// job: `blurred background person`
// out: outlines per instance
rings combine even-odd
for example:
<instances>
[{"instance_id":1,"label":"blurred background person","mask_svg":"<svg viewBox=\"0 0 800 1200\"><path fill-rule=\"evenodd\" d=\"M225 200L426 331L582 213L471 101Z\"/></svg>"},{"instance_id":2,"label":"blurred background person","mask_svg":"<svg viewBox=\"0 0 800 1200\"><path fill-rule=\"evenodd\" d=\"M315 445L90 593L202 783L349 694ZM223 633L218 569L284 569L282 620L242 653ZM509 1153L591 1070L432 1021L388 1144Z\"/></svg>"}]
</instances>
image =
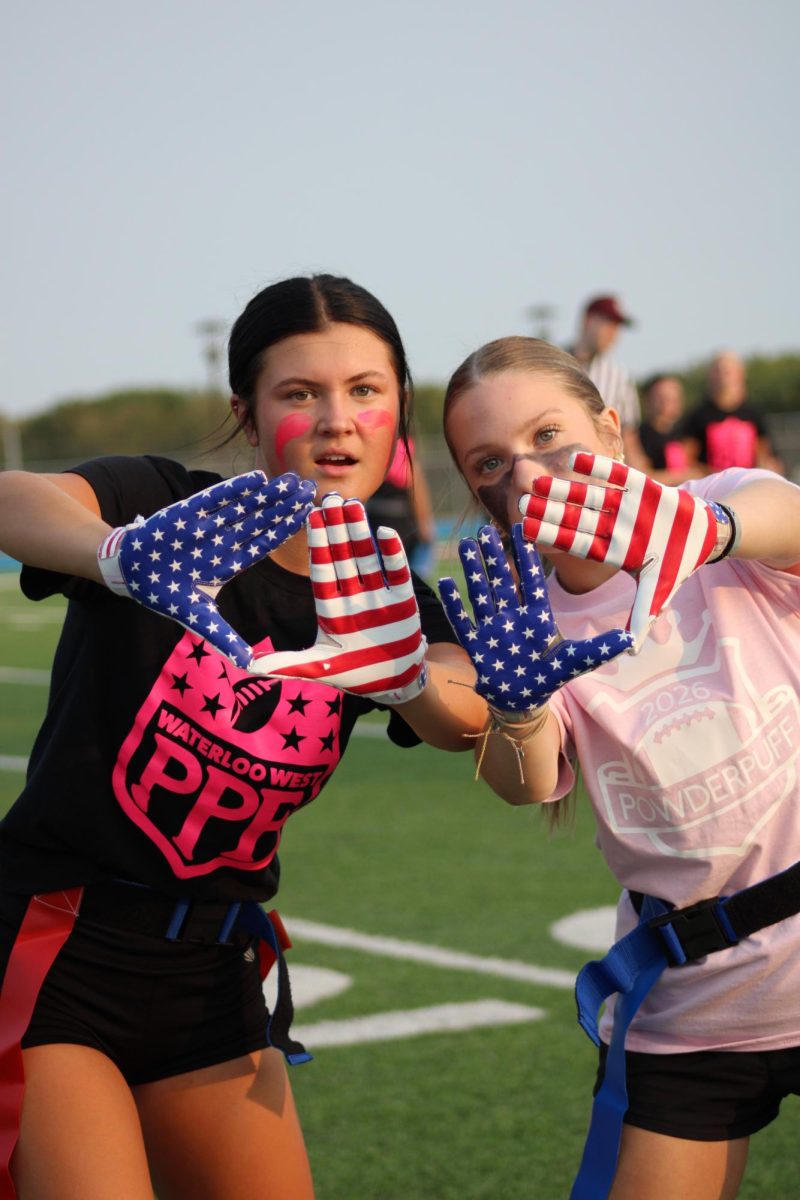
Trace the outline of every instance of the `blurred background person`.
<instances>
[{"instance_id":1,"label":"blurred background person","mask_svg":"<svg viewBox=\"0 0 800 1200\"><path fill-rule=\"evenodd\" d=\"M407 446L402 438L398 438L394 454L384 480L367 504L367 515L374 530L383 525L395 529L404 544L412 570L423 578L432 574L435 566L437 529L429 487L413 441L409 436Z\"/></svg>"},{"instance_id":2,"label":"blurred background person","mask_svg":"<svg viewBox=\"0 0 800 1200\"><path fill-rule=\"evenodd\" d=\"M745 364L733 350L722 350L712 360L708 372L706 393L698 405L687 415L682 428L684 445L690 464L701 464L709 474L731 467L766 468L784 474L784 463L774 452L764 415L750 400L747 393Z\"/></svg>"},{"instance_id":3,"label":"blurred background person","mask_svg":"<svg viewBox=\"0 0 800 1200\"><path fill-rule=\"evenodd\" d=\"M684 413L685 399L683 383L677 376L661 372L648 379L643 388L643 417L639 430L639 438L644 455L648 463L647 471L650 476L665 484L676 486L687 479L700 476L705 472L696 464L691 464L682 441L679 423Z\"/></svg>"},{"instance_id":4,"label":"blurred background person","mask_svg":"<svg viewBox=\"0 0 800 1200\"><path fill-rule=\"evenodd\" d=\"M634 319L624 311L617 296L608 294L595 296L587 302L582 312L577 339L573 346L567 348L586 371L607 406L615 409L619 413L626 462L640 469L646 469L646 459L643 453L638 431L641 420L640 405L636 386L627 369L612 356L612 351L619 339L622 329L634 325Z\"/></svg>"}]
</instances>

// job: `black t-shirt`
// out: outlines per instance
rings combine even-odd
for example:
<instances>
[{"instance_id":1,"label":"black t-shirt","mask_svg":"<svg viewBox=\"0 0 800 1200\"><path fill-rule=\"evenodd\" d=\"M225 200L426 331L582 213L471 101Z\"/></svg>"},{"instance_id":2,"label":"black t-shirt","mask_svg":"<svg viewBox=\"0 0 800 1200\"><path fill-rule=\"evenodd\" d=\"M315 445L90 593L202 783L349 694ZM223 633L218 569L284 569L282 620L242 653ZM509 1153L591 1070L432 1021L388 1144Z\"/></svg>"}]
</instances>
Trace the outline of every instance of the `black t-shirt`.
<instances>
[{"instance_id":1,"label":"black t-shirt","mask_svg":"<svg viewBox=\"0 0 800 1200\"><path fill-rule=\"evenodd\" d=\"M419 531L412 501L411 489L400 487L385 480L370 499L366 506L367 515L373 529L383 526L396 530L409 556L419 543Z\"/></svg>"},{"instance_id":2,"label":"black t-shirt","mask_svg":"<svg viewBox=\"0 0 800 1200\"><path fill-rule=\"evenodd\" d=\"M647 422L643 421L639 428L640 441L643 449L654 469L663 470L666 466L666 447L669 441L675 440L675 434L669 436L660 432Z\"/></svg>"},{"instance_id":3,"label":"black t-shirt","mask_svg":"<svg viewBox=\"0 0 800 1200\"><path fill-rule=\"evenodd\" d=\"M767 425L760 410L748 401L744 401L736 410L727 412L718 408L710 398L706 398L700 405L685 417L681 426L681 436L697 440L700 445L699 460L716 472L732 467L750 468L757 465L758 439L768 437Z\"/></svg>"},{"instance_id":4,"label":"black t-shirt","mask_svg":"<svg viewBox=\"0 0 800 1200\"><path fill-rule=\"evenodd\" d=\"M0 878L7 889L30 894L116 878L137 881L171 894L227 900L270 898L277 890L279 870L276 852L282 826L290 814L315 798L337 765L358 716L378 707L372 702L315 682L275 680L248 675L183 627L90 581L25 567L20 580L24 593L33 600L63 591L69 603L53 666L48 709L32 750L25 788L0 826ZM288 650L311 646L318 627L309 578L286 571L267 557L226 585L217 601L224 616L256 649ZM117 527L218 482L219 476L150 456L99 458L74 469L94 487L104 520ZM455 640L436 596L422 581L414 578L423 629L430 644ZM395 712L389 713L389 735L398 745L413 746L420 740Z\"/></svg>"}]
</instances>

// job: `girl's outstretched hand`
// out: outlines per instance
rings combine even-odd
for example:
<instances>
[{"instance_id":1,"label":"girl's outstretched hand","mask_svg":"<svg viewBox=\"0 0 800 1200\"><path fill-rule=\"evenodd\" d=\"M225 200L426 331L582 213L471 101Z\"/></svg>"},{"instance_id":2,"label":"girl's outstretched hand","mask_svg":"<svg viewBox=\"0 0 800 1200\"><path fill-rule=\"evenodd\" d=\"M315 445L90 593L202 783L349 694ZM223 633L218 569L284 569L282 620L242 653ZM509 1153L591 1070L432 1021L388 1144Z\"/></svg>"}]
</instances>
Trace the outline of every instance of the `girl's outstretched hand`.
<instances>
[{"instance_id":1,"label":"girl's outstretched hand","mask_svg":"<svg viewBox=\"0 0 800 1200\"><path fill-rule=\"evenodd\" d=\"M426 684L425 657L427 649L405 551L396 531L380 527L374 542L362 502L330 494L311 512L308 522L310 573L319 629L314 645L305 650L271 653L254 659L248 668L256 674L313 680L390 705L402 704L418 695Z\"/></svg>"},{"instance_id":2,"label":"girl's outstretched hand","mask_svg":"<svg viewBox=\"0 0 800 1200\"><path fill-rule=\"evenodd\" d=\"M493 526L484 526L477 537L461 539L459 550L473 615L468 614L453 578L440 578L438 586L441 600L457 638L470 657L479 675L475 690L497 710L520 713L543 705L558 687L616 657L631 646L631 635L619 628L581 641L561 638L548 597L544 573L535 547L524 539L521 525L513 526L512 543L519 584L515 583L498 532Z\"/></svg>"},{"instance_id":3,"label":"girl's outstretched hand","mask_svg":"<svg viewBox=\"0 0 800 1200\"><path fill-rule=\"evenodd\" d=\"M652 623L688 576L711 558L727 552L726 540L735 534L728 510L679 488L659 484L641 472L608 457L579 452L573 455L569 464L576 473L604 483L573 481L541 476L533 480L533 492L520 498L519 508L524 518L522 527L525 539L626 570L637 579L637 590L628 623L635 650L639 649Z\"/></svg>"},{"instance_id":4,"label":"girl's outstretched hand","mask_svg":"<svg viewBox=\"0 0 800 1200\"><path fill-rule=\"evenodd\" d=\"M98 563L108 588L172 619L201 636L241 667L246 667L253 656L250 647L221 616L214 598L226 582L276 549L301 528L313 504L315 485L291 472L268 480L263 471L253 471L218 483L194 495L112 531L98 549Z\"/></svg>"}]
</instances>

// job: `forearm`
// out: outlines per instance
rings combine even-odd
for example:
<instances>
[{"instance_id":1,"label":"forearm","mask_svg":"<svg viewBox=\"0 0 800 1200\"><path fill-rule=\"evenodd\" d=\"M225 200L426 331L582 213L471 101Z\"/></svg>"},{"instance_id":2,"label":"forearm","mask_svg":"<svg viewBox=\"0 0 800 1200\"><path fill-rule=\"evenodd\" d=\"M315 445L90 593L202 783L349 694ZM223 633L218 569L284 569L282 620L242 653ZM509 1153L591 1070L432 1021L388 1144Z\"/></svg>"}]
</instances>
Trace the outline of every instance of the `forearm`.
<instances>
[{"instance_id":1,"label":"forearm","mask_svg":"<svg viewBox=\"0 0 800 1200\"><path fill-rule=\"evenodd\" d=\"M0 473L0 549L24 564L81 576L103 582L97 563L97 549L110 528L100 517L94 494L88 484L78 476L68 475L54 477L18 471Z\"/></svg>"},{"instance_id":2,"label":"forearm","mask_svg":"<svg viewBox=\"0 0 800 1200\"><path fill-rule=\"evenodd\" d=\"M741 535L739 543L732 556L736 558L760 560L777 567L788 568L800 564L800 488L784 480L759 479L745 484L720 499L720 503L728 505L734 512Z\"/></svg>"},{"instance_id":3,"label":"forearm","mask_svg":"<svg viewBox=\"0 0 800 1200\"><path fill-rule=\"evenodd\" d=\"M527 735L523 726L517 733L512 726L502 724L502 730L490 725L488 734L478 740L475 752L481 778L505 801L512 805L523 805L542 802L551 796L557 784L560 747L560 731L557 722L548 706L543 715L543 724Z\"/></svg>"},{"instance_id":4,"label":"forearm","mask_svg":"<svg viewBox=\"0 0 800 1200\"><path fill-rule=\"evenodd\" d=\"M459 647L446 643L437 643L429 648L426 660L428 682L422 692L412 700L395 708L398 713L423 741L437 748L450 751L462 751L472 749L476 740L471 735L479 734L486 724L487 710L485 702L474 690L475 672L467 655Z\"/></svg>"}]
</instances>

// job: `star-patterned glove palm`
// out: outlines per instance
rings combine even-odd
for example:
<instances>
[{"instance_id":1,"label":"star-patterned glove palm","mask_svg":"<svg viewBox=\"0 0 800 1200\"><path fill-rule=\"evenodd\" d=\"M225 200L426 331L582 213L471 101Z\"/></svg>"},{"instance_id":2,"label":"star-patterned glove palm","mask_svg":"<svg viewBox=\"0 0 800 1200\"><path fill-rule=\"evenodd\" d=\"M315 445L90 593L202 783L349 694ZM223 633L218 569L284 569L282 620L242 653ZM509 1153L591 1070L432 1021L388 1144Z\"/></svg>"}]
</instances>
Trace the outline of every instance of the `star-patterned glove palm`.
<instances>
[{"instance_id":1,"label":"star-patterned glove palm","mask_svg":"<svg viewBox=\"0 0 800 1200\"><path fill-rule=\"evenodd\" d=\"M221 482L110 533L98 549L98 561L106 585L116 593L127 597L199 634L243 669L252 659L252 649L220 615L215 598L220 588L242 571L267 555L300 529L312 507L315 485L290 472L268 481L263 472L253 471Z\"/></svg>"},{"instance_id":2,"label":"star-patterned glove palm","mask_svg":"<svg viewBox=\"0 0 800 1200\"><path fill-rule=\"evenodd\" d=\"M314 508L308 520L310 572L318 623L318 636L313 646L299 651L273 653L254 659L249 669L256 674L321 681L334 687L389 705L401 704L419 695L426 683L425 656L427 649L404 547L394 530L380 527L375 545L362 503L331 493L324 498L321 508Z\"/></svg>"},{"instance_id":3,"label":"star-patterned glove palm","mask_svg":"<svg viewBox=\"0 0 800 1200\"><path fill-rule=\"evenodd\" d=\"M576 474L607 482L611 486L541 476L533 480L533 493L523 496L518 504L524 518L522 531L527 539L625 570L637 579L637 590L628 623L635 651L640 647L653 621L692 572L725 549L727 534L733 534L729 511L679 488L661 485L641 472L608 457L578 451L569 462Z\"/></svg>"},{"instance_id":4,"label":"star-patterned glove palm","mask_svg":"<svg viewBox=\"0 0 800 1200\"><path fill-rule=\"evenodd\" d=\"M467 612L453 578L440 578L438 586L441 600L457 638L471 658L479 677L474 688L493 708L508 713L523 714L543 705L556 690L575 678L617 657L630 646L631 638L625 630L617 629L585 639L573 640L561 638L551 607L544 573L534 546L524 539L520 524L512 529L512 546L519 584L515 583L498 532L492 525L480 529L478 539L461 539L459 551L474 619Z\"/></svg>"}]
</instances>

